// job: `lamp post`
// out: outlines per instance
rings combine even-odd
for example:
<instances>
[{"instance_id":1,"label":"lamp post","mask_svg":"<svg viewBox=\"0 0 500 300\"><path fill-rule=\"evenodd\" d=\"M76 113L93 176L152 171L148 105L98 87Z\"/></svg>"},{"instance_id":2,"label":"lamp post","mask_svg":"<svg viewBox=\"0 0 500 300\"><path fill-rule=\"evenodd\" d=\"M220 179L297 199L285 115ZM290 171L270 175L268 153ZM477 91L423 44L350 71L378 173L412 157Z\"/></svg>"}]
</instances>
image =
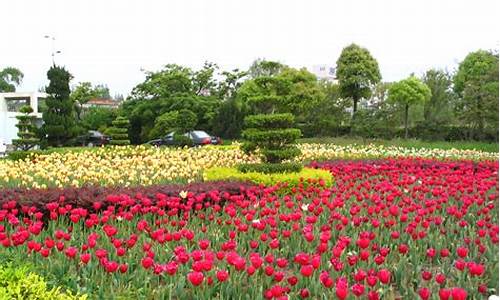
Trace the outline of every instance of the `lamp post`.
<instances>
[{"instance_id":1,"label":"lamp post","mask_svg":"<svg viewBox=\"0 0 500 300\"><path fill-rule=\"evenodd\" d=\"M55 37L53 36L45 35L44 38L52 40L51 41L51 54L53 65L55 65L55 56L56 54L60 54L62 52L59 50L55 51Z\"/></svg>"}]
</instances>

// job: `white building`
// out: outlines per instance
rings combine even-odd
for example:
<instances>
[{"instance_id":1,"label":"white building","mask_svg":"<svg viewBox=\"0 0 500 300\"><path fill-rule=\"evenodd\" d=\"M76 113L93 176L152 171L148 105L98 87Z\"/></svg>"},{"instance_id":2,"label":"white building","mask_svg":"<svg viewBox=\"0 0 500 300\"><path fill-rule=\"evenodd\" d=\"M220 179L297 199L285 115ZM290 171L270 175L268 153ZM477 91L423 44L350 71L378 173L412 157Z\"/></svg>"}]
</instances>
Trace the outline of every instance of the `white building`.
<instances>
[{"instance_id":1,"label":"white building","mask_svg":"<svg viewBox=\"0 0 500 300\"><path fill-rule=\"evenodd\" d=\"M315 65L310 68L309 71L315 75L320 80L324 80L335 83L337 82L336 77L336 67L333 65L322 64L320 65Z\"/></svg>"},{"instance_id":2,"label":"white building","mask_svg":"<svg viewBox=\"0 0 500 300\"><path fill-rule=\"evenodd\" d=\"M17 134L18 128L16 127L17 121L16 117L19 113L20 108L25 105L30 105L33 109L33 113L37 116L36 123L40 127L42 123L42 108L44 107L47 94L39 92L23 93L25 92L13 92L11 93L0 93L0 140L8 145L12 144L12 140L17 138Z\"/></svg>"}]
</instances>

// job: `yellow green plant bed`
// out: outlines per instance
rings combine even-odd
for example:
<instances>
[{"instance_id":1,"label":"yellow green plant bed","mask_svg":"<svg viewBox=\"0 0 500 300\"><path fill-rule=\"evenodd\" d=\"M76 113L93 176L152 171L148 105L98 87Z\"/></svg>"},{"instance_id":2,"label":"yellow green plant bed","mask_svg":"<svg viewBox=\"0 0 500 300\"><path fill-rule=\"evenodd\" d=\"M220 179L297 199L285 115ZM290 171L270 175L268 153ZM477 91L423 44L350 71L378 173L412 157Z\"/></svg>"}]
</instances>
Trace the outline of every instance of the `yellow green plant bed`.
<instances>
[{"instance_id":1,"label":"yellow green plant bed","mask_svg":"<svg viewBox=\"0 0 500 300\"><path fill-rule=\"evenodd\" d=\"M263 184L267 186L273 186L279 183L288 183L288 187L294 187L302 183L305 187L311 183L320 184L326 187L332 186L334 180L332 174L328 171L319 169L303 168L302 171L294 173L283 173L267 174L255 172L251 172L243 173L235 168L225 167L213 167L204 171L203 176L204 181L236 180L237 181L249 181L258 184Z\"/></svg>"}]
</instances>

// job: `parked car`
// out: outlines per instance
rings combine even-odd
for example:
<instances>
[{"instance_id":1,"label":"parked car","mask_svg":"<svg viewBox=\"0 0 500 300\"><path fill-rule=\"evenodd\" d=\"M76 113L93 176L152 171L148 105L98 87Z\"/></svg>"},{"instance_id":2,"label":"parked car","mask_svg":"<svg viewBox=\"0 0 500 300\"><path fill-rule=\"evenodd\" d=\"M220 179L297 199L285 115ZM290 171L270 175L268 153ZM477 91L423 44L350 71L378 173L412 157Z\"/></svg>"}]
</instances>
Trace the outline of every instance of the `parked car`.
<instances>
[{"instance_id":1,"label":"parked car","mask_svg":"<svg viewBox=\"0 0 500 300\"><path fill-rule=\"evenodd\" d=\"M184 134L183 135L189 138L194 146L199 146L213 144L213 145L222 144L222 140L218 137L214 136L210 136L209 134L204 131L199 130L195 130ZM146 143L155 146L159 146L168 145L172 146L176 145L176 141L174 139L175 132L171 132L162 138L149 141Z\"/></svg>"},{"instance_id":2,"label":"parked car","mask_svg":"<svg viewBox=\"0 0 500 300\"><path fill-rule=\"evenodd\" d=\"M0 138L0 157L5 156L7 151L7 145L4 140Z\"/></svg>"},{"instance_id":3,"label":"parked car","mask_svg":"<svg viewBox=\"0 0 500 300\"><path fill-rule=\"evenodd\" d=\"M105 135L98 131L93 130L89 130L87 134L79 136L76 139L76 144L78 145L90 147L98 146L102 146L107 144L109 143L111 139L110 137Z\"/></svg>"}]
</instances>

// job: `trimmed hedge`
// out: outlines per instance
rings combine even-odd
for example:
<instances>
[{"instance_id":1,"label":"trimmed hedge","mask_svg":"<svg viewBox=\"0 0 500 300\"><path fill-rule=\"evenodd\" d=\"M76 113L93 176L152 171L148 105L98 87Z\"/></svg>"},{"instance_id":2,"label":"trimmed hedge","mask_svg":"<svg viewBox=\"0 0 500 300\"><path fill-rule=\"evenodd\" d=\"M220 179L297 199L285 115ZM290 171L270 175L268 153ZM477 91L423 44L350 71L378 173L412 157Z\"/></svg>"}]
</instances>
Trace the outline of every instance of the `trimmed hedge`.
<instances>
[{"instance_id":1,"label":"trimmed hedge","mask_svg":"<svg viewBox=\"0 0 500 300\"><path fill-rule=\"evenodd\" d=\"M305 188L310 185L320 185L326 187L331 187L334 181L333 176L329 171L309 168L303 168L300 172L288 173L277 173L267 174L256 172L249 172L245 173L241 172L236 168L222 167L216 167L205 170L203 177L205 181L234 180L245 182L251 182L268 186L275 186L281 184L287 184L286 188L291 188L301 186Z\"/></svg>"},{"instance_id":2,"label":"trimmed hedge","mask_svg":"<svg viewBox=\"0 0 500 300\"><path fill-rule=\"evenodd\" d=\"M259 164L241 164L236 167L240 172L245 173L252 172L256 172L268 174L275 173L281 173L300 172L303 167L301 163L263 163Z\"/></svg>"},{"instance_id":3,"label":"trimmed hedge","mask_svg":"<svg viewBox=\"0 0 500 300\"><path fill-rule=\"evenodd\" d=\"M264 144L269 146L279 144L286 144L294 142L296 139L300 138L301 134L299 129L292 128L271 130L259 130L254 128L250 128L243 131L242 136L244 139L249 140L254 143Z\"/></svg>"},{"instance_id":4,"label":"trimmed hedge","mask_svg":"<svg viewBox=\"0 0 500 300\"><path fill-rule=\"evenodd\" d=\"M292 114L288 113L283 114L276 114L264 115L264 117L261 115L251 115L246 117L244 121L246 128L254 128L263 129L267 128L272 129L287 128L292 126L294 122L294 118Z\"/></svg>"}]
</instances>

